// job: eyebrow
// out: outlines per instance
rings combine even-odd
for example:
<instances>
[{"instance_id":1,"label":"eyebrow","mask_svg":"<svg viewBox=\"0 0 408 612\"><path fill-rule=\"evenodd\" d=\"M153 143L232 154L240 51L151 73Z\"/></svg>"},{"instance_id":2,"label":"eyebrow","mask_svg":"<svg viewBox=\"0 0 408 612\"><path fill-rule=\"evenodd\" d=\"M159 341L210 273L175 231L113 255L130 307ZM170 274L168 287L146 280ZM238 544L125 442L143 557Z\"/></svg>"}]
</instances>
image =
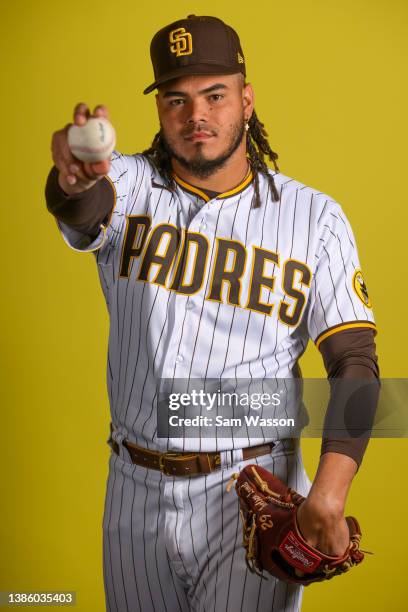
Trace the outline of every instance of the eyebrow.
<instances>
[{"instance_id":1,"label":"eyebrow","mask_svg":"<svg viewBox=\"0 0 408 612\"><path fill-rule=\"evenodd\" d=\"M218 83L199 91L198 94L203 95L203 94L207 94L213 92L213 91L222 89L224 90L229 88L226 85L221 83ZM177 96L178 97L187 97L188 94L186 92L178 91L168 91L162 95L164 98Z\"/></svg>"}]
</instances>

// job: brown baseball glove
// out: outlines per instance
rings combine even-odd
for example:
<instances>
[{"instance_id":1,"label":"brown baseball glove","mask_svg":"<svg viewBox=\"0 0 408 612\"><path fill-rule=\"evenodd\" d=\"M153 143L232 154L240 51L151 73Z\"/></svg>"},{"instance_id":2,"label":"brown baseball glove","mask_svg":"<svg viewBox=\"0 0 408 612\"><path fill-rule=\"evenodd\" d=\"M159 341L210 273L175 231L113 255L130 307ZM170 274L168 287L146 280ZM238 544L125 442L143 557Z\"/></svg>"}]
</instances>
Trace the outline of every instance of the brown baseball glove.
<instances>
[{"instance_id":1,"label":"brown baseball glove","mask_svg":"<svg viewBox=\"0 0 408 612\"><path fill-rule=\"evenodd\" d=\"M240 504L240 513L243 525L243 545L246 550L246 562L251 571L260 574L264 570L286 582L306 585L331 578L347 571L353 566L359 564L364 558L364 554L359 548L361 533L358 521L349 515L346 519L350 534L350 543L343 555L338 557L326 555L306 542L299 530L296 517L297 509L305 498L289 487L267 470L257 465L247 465L239 474L234 474L227 488L230 491L234 481Z\"/></svg>"}]
</instances>

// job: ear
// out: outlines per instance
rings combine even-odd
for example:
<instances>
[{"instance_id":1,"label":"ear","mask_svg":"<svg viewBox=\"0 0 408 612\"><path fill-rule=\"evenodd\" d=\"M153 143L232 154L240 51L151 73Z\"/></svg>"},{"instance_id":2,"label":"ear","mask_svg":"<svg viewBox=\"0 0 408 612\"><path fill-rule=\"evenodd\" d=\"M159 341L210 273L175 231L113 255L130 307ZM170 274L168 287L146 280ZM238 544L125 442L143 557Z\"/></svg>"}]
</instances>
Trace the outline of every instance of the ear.
<instances>
[{"instance_id":1,"label":"ear","mask_svg":"<svg viewBox=\"0 0 408 612\"><path fill-rule=\"evenodd\" d=\"M254 93L252 85L250 83L246 83L242 90L242 95L244 115L248 121L252 115L254 108Z\"/></svg>"}]
</instances>

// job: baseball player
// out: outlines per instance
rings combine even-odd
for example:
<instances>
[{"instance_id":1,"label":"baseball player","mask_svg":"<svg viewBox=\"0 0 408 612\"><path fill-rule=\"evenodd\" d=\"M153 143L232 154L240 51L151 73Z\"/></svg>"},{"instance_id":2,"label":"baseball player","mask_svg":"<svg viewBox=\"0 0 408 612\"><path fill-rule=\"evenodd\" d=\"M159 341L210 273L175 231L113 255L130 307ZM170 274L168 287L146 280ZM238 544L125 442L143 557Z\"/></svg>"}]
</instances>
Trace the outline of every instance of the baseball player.
<instances>
[{"instance_id":1,"label":"baseball player","mask_svg":"<svg viewBox=\"0 0 408 612\"><path fill-rule=\"evenodd\" d=\"M349 541L343 513L350 484L362 460L367 440L323 438L320 464L312 485L305 473L298 439L273 429L264 437L244 436L158 436L158 407L162 411L161 386L219 379L239 388L240 382L273 379L291 381L301 376L298 363L310 337L322 354L329 377L378 378L374 318L361 271L352 229L340 205L327 195L280 173L263 125L255 114L253 88L246 80L245 58L237 33L218 18L189 16L159 30L150 44L155 80L143 93L155 91L160 129L144 154L125 155L115 151L110 159L97 164L83 163L74 158L67 145L67 126L53 134L52 149L54 164L45 186L47 203L67 244L78 252L93 253L110 317L107 380L111 412L110 458L103 526L103 563L107 611L113 612L210 611L299 611L303 587L250 573L245 563L237 498L225 490L232 473L253 462L265 467L306 497L298 512L298 524L307 541L328 554L341 554ZM85 103L76 105L73 123L83 126L91 115ZM93 115L108 117L107 108L98 106ZM266 165L265 156L273 163L273 170Z\"/></svg>"}]
</instances>

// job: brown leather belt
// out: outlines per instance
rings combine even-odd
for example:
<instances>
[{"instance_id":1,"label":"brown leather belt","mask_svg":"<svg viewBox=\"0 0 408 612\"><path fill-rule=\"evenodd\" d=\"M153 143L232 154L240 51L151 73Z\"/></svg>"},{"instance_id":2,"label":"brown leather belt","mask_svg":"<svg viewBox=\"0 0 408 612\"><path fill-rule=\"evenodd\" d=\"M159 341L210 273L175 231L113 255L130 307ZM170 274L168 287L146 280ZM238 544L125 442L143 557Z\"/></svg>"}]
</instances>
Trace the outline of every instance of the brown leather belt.
<instances>
[{"instance_id":1,"label":"brown leather belt","mask_svg":"<svg viewBox=\"0 0 408 612\"><path fill-rule=\"evenodd\" d=\"M220 452L197 453L191 452L168 452L162 453L138 446L132 443L127 440L123 440L122 443L129 453L133 463L146 468L158 470L168 476L193 476L212 473L211 472L221 467L221 456ZM254 458L271 452L276 443L270 442L270 443L242 449L243 456L243 460ZM119 445L116 441L112 439L112 433L115 428L111 423L111 436L109 443L113 451L119 455Z\"/></svg>"}]
</instances>

